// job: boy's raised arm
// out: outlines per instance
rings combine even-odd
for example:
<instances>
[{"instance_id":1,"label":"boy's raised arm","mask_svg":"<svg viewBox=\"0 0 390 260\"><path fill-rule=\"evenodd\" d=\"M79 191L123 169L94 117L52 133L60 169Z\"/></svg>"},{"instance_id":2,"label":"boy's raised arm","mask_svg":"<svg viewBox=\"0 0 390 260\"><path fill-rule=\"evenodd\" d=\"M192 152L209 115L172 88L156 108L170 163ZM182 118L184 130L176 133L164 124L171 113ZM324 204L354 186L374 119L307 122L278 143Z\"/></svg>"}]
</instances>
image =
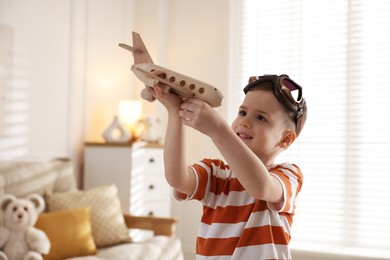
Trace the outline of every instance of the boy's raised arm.
<instances>
[{"instance_id":1,"label":"boy's raised arm","mask_svg":"<svg viewBox=\"0 0 390 260\"><path fill-rule=\"evenodd\" d=\"M209 136L238 178L240 182L251 195L256 198L271 202L280 202L283 194L280 182L274 177L270 175L266 167L262 162L238 137L227 123L216 111L203 101L196 99L189 99L181 105L181 111L178 113L184 118L190 118L185 124Z\"/></svg>"},{"instance_id":2,"label":"boy's raised arm","mask_svg":"<svg viewBox=\"0 0 390 260\"><path fill-rule=\"evenodd\" d=\"M168 123L165 136L164 147L164 167L166 180L173 188L182 193L189 195L193 193L196 185L195 175L186 164L184 133L184 125L182 121L183 120L179 115L180 106L183 100L178 96L171 93L164 94L159 87L149 90L166 108L168 112Z\"/></svg>"},{"instance_id":3,"label":"boy's raised arm","mask_svg":"<svg viewBox=\"0 0 390 260\"><path fill-rule=\"evenodd\" d=\"M182 120L177 113L172 115L170 112L168 119L168 124L166 132L164 147L164 160L165 176L169 184L178 191L188 195L192 194L195 188L195 177L193 172L187 167L185 155L184 127Z\"/></svg>"}]
</instances>

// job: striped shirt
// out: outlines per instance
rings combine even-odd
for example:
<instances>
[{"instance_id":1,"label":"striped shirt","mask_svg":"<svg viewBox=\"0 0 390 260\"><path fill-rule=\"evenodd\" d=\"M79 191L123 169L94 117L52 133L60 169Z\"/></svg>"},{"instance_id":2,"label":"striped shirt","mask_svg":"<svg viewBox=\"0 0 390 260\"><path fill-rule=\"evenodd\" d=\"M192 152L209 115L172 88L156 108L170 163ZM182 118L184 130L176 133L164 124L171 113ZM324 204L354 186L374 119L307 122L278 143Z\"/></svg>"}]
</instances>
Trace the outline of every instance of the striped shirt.
<instances>
[{"instance_id":1,"label":"striped shirt","mask_svg":"<svg viewBox=\"0 0 390 260\"><path fill-rule=\"evenodd\" d=\"M196 188L193 194L189 196L176 192L175 197L180 200L187 200L194 199L203 202L203 213L197 238L196 249L197 259L205 260L258 259L292 259L288 245L291 237L291 226L295 208L294 202L301 188L303 177L299 168L292 164L283 164L275 166L269 172L281 182L283 188L284 200L277 205L253 198L245 190L228 166L220 160L205 159L191 166L196 175Z\"/></svg>"}]
</instances>

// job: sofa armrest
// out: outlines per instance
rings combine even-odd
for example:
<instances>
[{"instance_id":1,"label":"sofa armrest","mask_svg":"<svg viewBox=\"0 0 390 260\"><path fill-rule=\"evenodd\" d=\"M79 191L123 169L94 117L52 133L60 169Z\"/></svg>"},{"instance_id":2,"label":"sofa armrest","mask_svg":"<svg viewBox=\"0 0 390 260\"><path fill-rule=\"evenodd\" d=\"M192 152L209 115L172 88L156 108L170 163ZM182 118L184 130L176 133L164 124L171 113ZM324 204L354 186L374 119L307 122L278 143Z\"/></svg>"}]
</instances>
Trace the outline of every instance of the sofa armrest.
<instances>
[{"instance_id":1,"label":"sofa armrest","mask_svg":"<svg viewBox=\"0 0 390 260\"><path fill-rule=\"evenodd\" d=\"M136 216L125 214L124 215L125 222L128 228L149 230L153 231L154 235L174 236L175 234L175 226L177 222L177 219L173 218L150 217L146 216Z\"/></svg>"}]
</instances>

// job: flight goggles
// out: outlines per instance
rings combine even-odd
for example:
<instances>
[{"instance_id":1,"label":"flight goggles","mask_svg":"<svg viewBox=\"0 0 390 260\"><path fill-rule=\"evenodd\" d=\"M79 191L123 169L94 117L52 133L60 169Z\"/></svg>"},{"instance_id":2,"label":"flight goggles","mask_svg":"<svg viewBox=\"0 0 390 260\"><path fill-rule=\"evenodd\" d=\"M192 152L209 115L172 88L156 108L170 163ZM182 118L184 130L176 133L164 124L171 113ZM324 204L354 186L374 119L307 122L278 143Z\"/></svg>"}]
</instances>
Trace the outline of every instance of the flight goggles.
<instances>
[{"instance_id":1,"label":"flight goggles","mask_svg":"<svg viewBox=\"0 0 390 260\"><path fill-rule=\"evenodd\" d=\"M302 127L303 108L305 101L302 95L302 87L289 78L288 75L283 74L281 75L272 75L254 76L249 79L249 83L243 90L245 94L251 89L255 87L261 87L262 84L267 83L271 83L273 89L273 93L281 104L284 105L287 110L294 112L295 116L295 120L297 136L300 132Z\"/></svg>"}]
</instances>

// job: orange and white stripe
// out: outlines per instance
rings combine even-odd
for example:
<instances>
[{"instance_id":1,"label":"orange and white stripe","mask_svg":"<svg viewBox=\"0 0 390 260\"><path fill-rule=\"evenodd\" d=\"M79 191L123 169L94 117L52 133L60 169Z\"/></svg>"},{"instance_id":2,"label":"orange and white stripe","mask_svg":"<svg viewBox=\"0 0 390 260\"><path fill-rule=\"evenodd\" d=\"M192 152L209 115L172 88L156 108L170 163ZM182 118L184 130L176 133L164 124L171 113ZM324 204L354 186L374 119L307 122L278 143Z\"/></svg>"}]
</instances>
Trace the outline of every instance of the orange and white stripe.
<instances>
[{"instance_id":1,"label":"orange and white stripe","mask_svg":"<svg viewBox=\"0 0 390 260\"><path fill-rule=\"evenodd\" d=\"M203 202L203 213L197 239L197 259L209 260L214 259L292 259L288 246L291 236L291 226L295 208L295 199L302 186L303 177L298 167L292 164L277 165L270 170L270 174L274 175L281 183L284 193L284 201L278 205L255 199L248 194L228 166L220 160L205 159L191 166L196 176L197 184L194 194L186 198L183 194L176 193L177 199L195 199Z\"/></svg>"}]
</instances>

